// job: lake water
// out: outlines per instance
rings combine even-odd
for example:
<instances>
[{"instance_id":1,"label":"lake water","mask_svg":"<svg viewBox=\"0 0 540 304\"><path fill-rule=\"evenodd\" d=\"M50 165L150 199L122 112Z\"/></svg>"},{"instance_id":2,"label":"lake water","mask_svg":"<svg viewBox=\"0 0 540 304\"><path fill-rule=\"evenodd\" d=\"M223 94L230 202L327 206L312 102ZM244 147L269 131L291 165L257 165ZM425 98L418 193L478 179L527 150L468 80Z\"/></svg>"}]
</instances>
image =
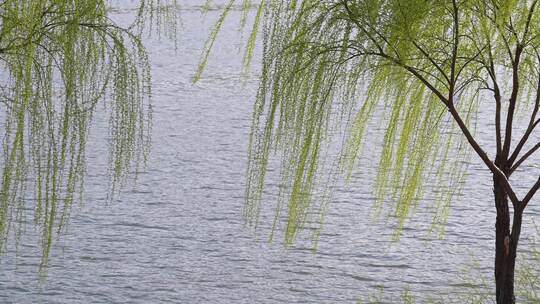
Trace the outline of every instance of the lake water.
<instances>
[{"instance_id":1,"label":"lake water","mask_svg":"<svg viewBox=\"0 0 540 304\"><path fill-rule=\"evenodd\" d=\"M444 240L428 232L432 214L428 212L429 202L422 202L416 214L409 222L400 241L392 243L393 227L384 220L374 221L372 215L372 189L377 161L368 157L362 162L366 167L354 177L350 187L338 187L330 205L317 251L313 252L306 240L286 250L278 237L273 243L268 243L269 223L264 221L257 231L246 228L242 216L247 149L253 99L257 88L256 74L260 57L256 56L252 69L255 73L245 81L241 81L242 42L248 34L238 35L239 12L235 9L217 42L203 79L197 84L191 83L207 34L220 13L218 9L201 14L199 0L183 1L177 52L172 41L150 37L146 39L153 66L154 100L153 146L147 169L111 203L107 203L104 194L107 189L107 147L103 134L107 134L107 124L99 114L91 132L88 149L88 172L84 203L74 207L68 230L56 243L51 255L47 278L40 283L37 271L40 260L37 233L30 224L16 254L11 245L0 263L0 303L352 303L377 291L383 285L385 294L398 296L407 288L423 299L462 290L465 284L482 285L476 274L482 275L491 288L493 255L494 219L490 175L475 156L471 160L468 183L461 196L454 200ZM532 236L529 218L539 216L537 198L528 211L523 237ZM526 186L531 185L539 171L533 167L518 181ZM267 198L265 213L271 215L273 202ZM132 12L121 12L118 18L125 18ZM271 179L269 192L276 188ZM478 134L485 139L490 134Z\"/></svg>"}]
</instances>

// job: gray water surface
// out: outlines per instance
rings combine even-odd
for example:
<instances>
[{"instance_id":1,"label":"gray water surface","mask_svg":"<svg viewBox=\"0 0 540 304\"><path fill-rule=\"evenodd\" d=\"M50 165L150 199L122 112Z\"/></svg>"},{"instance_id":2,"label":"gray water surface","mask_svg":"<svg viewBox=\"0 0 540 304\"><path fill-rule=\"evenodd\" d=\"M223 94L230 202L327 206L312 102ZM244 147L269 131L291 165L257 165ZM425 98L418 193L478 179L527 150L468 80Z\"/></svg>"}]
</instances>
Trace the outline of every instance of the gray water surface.
<instances>
[{"instance_id":1,"label":"gray water surface","mask_svg":"<svg viewBox=\"0 0 540 304\"><path fill-rule=\"evenodd\" d=\"M317 251L313 252L307 240L285 250L279 238L268 244L269 221L264 221L256 232L246 227L242 217L247 149L253 102L257 87L256 75L261 59L256 55L251 77L241 82L242 43L248 34L238 35L239 12L234 10L217 43L203 79L198 84L191 84L204 43L211 27L219 15L219 9L202 14L198 1L187 1L182 6L177 52L172 41L151 36L146 42L151 55L153 73L154 111L153 146L147 169L111 203L106 203L107 177L107 145L102 135L107 133L107 124L101 116L96 118L88 148L88 172L84 203L74 208L67 233L56 243L51 255L47 278L40 283L37 273L40 255L38 232L29 224L16 254L11 246L0 262L0 303L351 303L374 292L382 285L386 294L399 296L406 287L422 298L443 295L458 290L467 282L482 286L478 274L491 281L494 215L489 173L475 157L470 159L469 182L462 195L454 200L444 239L428 232L432 215L429 211L430 202L422 202L416 214L409 222L399 243L392 242L393 227L384 220L374 221L372 214L372 188L377 162L368 156L362 163L364 167L354 178L350 186L338 188L331 202ZM531 173L523 175L523 185L530 185L539 172L531 167ZM267 198L266 216L272 216L273 202ZM538 217L538 208L534 206L526 214ZM524 238L533 234L529 224L523 232ZM490 134L478 134L488 139ZM538 205L538 198L530 204Z\"/></svg>"}]
</instances>

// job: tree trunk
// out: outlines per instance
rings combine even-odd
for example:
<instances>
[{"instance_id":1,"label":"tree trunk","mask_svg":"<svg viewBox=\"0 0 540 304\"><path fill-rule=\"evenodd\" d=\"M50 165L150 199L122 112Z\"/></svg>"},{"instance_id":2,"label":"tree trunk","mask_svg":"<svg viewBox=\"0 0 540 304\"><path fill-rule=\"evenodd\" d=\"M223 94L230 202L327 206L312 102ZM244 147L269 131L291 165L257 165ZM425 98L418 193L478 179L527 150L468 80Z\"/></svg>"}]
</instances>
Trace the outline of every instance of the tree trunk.
<instances>
[{"instance_id":1,"label":"tree trunk","mask_svg":"<svg viewBox=\"0 0 540 304\"><path fill-rule=\"evenodd\" d=\"M494 181L494 186L495 204L497 212L496 225L496 240L495 267L496 295L497 304L515 304L514 285L514 280L516 253L521 227L522 210L514 210L514 220L512 232L510 230L510 215L508 203L508 194L495 176Z\"/></svg>"}]
</instances>

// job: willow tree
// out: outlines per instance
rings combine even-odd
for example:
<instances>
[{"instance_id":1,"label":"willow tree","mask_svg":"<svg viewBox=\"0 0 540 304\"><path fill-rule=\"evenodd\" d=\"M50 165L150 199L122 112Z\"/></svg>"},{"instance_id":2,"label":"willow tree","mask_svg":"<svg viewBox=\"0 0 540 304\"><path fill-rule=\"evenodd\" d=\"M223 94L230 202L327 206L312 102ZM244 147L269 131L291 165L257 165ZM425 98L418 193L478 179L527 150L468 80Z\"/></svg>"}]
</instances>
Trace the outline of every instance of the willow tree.
<instances>
[{"instance_id":1,"label":"willow tree","mask_svg":"<svg viewBox=\"0 0 540 304\"><path fill-rule=\"evenodd\" d=\"M393 204L400 228L424 195L437 196L439 202L451 199L465 169L458 160L468 155L460 145L469 145L492 175L495 210L495 279L497 303L514 303L514 270L524 211L540 187L540 179L532 185L519 185L531 189L521 196L515 193L514 175L540 147L534 132L540 121L538 114L540 103L540 10L536 0L270 0L263 0L258 10L254 28L246 54L247 63L253 51L253 41L258 32L263 33L263 61L260 85L256 101L250 146L245 214L252 225L257 223L270 155L274 151L281 151L281 183L275 223L286 213L284 228L285 243L291 243L313 214L320 214L326 208L319 198L329 158L328 144L340 126L348 126L347 139L338 156L338 162L345 171L353 168L362 154L361 144L371 138L366 130L384 114L386 122L375 191L377 204ZM490 123L481 125L482 133L491 132L494 151L487 151L478 139L474 126L481 122L475 117L478 111L491 114ZM423 187L430 177L441 184L443 196ZM517 116L519 111L528 119L523 133L518 131ZM235 2L231 1L224 16Z\"/></svg>"},{"instance_id":2,"label":"willow tree","mask_svg":"<svg viewBox=\"0 0 540 304\"><path fill-rule=\"evenodd\" d=\"M46 265L54 234L64 229L73 202L81 199L86 166L86 147L90 126L98 104L104 103L109 115L109 164L111 179L111 193L125 178L129 170L137 167L145 161L149 146L150 126L150 76L148 56L140 39L146 23L157 25L160 30L167 21L175 19L174 1L141 0L136 3L133 24L127 27L118 26L110 17L110 2L103 0L2 0L0 4L0 58L2 71L0 105L0 116L3 120L3 156L0 161L2 178L0 184L0 252L4 249L11 230L18 236L27 210L32 210L35 225L42 230L42 266ZM168 30L174 31L174 25Z\"/></svg>"}]
</instances>

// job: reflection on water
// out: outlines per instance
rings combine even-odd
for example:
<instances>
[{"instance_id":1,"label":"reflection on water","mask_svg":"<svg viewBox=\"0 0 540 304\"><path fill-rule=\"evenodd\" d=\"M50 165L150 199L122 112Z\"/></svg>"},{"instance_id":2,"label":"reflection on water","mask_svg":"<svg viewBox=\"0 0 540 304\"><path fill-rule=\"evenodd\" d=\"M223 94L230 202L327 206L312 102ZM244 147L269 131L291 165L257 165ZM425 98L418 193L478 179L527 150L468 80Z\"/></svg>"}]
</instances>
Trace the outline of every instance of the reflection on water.
<instances>
[{"instance_id":1,"label":"reflection on water","mask_svg":"<svg viewBox=\"0 0 540 304\"><path fill-rule=\"evenodd\" d=\"M430 204L426 201L407 225L400 243L392 243L393 230L390 224L372 220L372 182L375 176L376 160L364 159L361 164L365 169L354 176L350 186L339 186L331 202L317 252L302 242L286 251L278 241L270 245L267 241L273 210L272 203L264 209L259 229L254 233L244 226L242 215L247 144L253 99L258 82L251 77L242 85L240 78L242 54L236 18L231 18L216 44L216 52L210 59L207 72L199 84L191 83L206 35L220 12L211 10L204 15L190 5L197 5L199 1L188 1L181 12L182 25L178 52L174 51L174 42L155 37L146 39L152 62L154 88L153 141L148 168L140 174L134 186L126 188L113 203L106 203L107 177L107 147L102 138L108 127L106 117L98 115L88 142L88 172L84 205L74 208L67 231L52 252L47 280L40 287L37 277L39 258L38 233L29 224L16 256L11 246L0 264L0 302L13 303L319 303L352 302L384 285L385 293L399 295L406 286L419 295L442 294L462 288L463 280L459 277L466 272L478 272L491 279L494 214L492 210L490 176L476 158L471 160L469 180L474 180L454 202L443 241L429 234L432 213L428 212ZM267 202L275 192L277 179L270 175ZM532 205L526 216L538 216L539 208ZM530 225L524 229L524 238L531 233ZM524 184L535 177L524 174ZM478 134L489 139L490 134ZM255 58L254 71L259 58Z\"/></svg>"}]
</instances>

